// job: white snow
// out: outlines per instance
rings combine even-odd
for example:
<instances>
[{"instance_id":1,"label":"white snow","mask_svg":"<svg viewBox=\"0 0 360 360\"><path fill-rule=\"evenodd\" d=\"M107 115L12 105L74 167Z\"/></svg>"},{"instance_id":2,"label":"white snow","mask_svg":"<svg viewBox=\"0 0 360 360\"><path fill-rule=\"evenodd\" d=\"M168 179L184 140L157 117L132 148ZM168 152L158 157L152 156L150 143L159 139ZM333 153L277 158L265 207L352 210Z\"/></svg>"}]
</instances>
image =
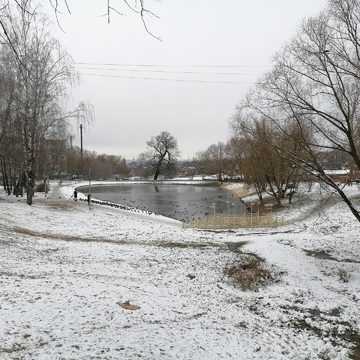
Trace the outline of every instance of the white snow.
<instances>
[{"instance_id":1,"label":"white snow","mask_svg":"<svg viewBox=\"0 0 360 360\"><path fill-rule=\"evenodd\" d=\"M304 190L293 198L294 205L285 206L282 216L296 220L293 224L278 228L242 229L232 232L212 232L184 229L181 223L167 218L93 204L91 210L82 199L76 202L71 198L75 184L60 186L53 182L51 193L46 197L37 193L32 207L26 206L25 200L0 193L0 359L309 359L350 359L356 344L359 348L360 320L360 226L343 203L335 200L322 201L323 207L319 209L320 193L316 185L309 194ZM257 291L243 291L225 276L224 269L241 258L241 252L254 253L264 258L269 269L278 274L277 281ZM125 301L141 306L139 310L131 311L118 306ZM355 204L359 204L357 187L349 187L345 189L351 195ZM241 245L238 253L228 243Z\"/></svg>"}]
</instances>

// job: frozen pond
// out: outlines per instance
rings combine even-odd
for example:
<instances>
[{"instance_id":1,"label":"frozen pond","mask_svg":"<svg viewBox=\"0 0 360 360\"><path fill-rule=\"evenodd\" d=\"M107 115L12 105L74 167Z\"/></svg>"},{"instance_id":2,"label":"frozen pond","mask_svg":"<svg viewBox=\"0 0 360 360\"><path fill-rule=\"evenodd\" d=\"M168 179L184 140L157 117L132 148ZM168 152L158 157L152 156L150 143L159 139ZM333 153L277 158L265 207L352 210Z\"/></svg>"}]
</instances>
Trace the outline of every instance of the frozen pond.
<instances>
[{"instance_id":1,"label":"frozen pond","mask_svg":"<svg viewBox=\"0 0 360 360\"><path fill-rule=\"evenodd\" d=\"M209 215L218 214L236 214L245 212L245 208L242 202L232 194L223 190L215 185L191 185L140 183L123 183L115 185L99 184L91 186L90 191L93 197L102 200L130 206L143 210L152 212L183 221L187 221L198 218L202 218ZM89 193L89 187L85 186L78 190L84 193Z\"/></svg>"}]
</instances>

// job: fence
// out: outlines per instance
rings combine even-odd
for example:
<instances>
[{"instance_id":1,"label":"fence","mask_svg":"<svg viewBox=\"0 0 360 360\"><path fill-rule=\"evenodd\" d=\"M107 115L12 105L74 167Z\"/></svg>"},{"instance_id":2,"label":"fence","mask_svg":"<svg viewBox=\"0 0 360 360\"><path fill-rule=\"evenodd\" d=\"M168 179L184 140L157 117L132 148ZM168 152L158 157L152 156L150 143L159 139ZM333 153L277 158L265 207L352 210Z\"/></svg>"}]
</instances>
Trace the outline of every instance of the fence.
<instances>
[{"instance_id":1,"label":"fence","mask_svg":"<svg viewBox=\"0 0 360 360\"><path fill-rule=\"evenodd\" d=\"M195 220L185 223L185 227L189 228L210 229L221 229L238 228L261 227L274 227L285 224L285 221L281 218L275 217L271 214L260 215L258 214L248 214L244 215L217 215Z\"/></svg>"}]
</instances>

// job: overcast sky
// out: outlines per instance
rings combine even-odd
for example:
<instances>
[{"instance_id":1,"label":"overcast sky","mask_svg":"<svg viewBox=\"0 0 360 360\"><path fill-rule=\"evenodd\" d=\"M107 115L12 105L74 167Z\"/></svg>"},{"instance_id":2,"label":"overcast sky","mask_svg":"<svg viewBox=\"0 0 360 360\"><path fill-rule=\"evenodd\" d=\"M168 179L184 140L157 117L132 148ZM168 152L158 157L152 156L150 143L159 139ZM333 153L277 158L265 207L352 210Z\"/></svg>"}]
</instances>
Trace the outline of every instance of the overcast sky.
<instances>
[{"instance_id":1,"label":"overcast sky","mask_svg":"<svg viewBox=\"0 0 360 360\"><path fill-rule=\"evenodd\" d=\"M147 18L147 25L152 32L162 38L161 42L147 34L139 19L126 8L122 0L113 0L113 6L127 15L121 16L113 13L109 25L106 17L101 17L106 11L106 1L68 0L72 15L64 13L59 19L65 33L54 27L54 33L73 58L77 69L82 74L80 86L72 89L73 102L86 101L94 105L95 121L84 135L84 148L97 152L120 155L129 159L135 158L146 149L146 141L165 130L177 138L182 159L191 159L197 151L206 149L211 144L227 140L229 136L229 121L237 104L255 82L271 65L272 57L281 46L294 35L304 17L315 15L326 6L326 0L178 0L146 1L147 6L161 18ZM74 145L79 145L79 133L74 127Z\"/></svg>"}]
</instances>

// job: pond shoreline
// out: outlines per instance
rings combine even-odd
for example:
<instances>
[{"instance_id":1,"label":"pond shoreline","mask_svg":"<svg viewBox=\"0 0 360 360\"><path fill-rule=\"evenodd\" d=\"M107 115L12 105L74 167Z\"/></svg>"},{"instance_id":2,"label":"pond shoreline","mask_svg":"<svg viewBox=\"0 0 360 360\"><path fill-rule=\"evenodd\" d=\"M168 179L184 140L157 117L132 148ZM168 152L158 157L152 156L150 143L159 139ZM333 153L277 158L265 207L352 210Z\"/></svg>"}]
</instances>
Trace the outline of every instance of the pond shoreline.
<instances>
[{"instance_id":1,"label":"pond shoreline","mask_svg":"<svg viewBox=\"0 0 360 360\"><path fill-rule=\"evenodd\" d=\"M149 213L157 214L177 220L185 222L215 214L234 213L243 213L244 209L244 204L237 196L223 188L218 181L178 181L133 181L111 182L96 182L92 184L83 184L76 189L83 194L91 193L94 199L114 204L118 204L128 208L135 209Z\"/></svg>"}]
</instances>

